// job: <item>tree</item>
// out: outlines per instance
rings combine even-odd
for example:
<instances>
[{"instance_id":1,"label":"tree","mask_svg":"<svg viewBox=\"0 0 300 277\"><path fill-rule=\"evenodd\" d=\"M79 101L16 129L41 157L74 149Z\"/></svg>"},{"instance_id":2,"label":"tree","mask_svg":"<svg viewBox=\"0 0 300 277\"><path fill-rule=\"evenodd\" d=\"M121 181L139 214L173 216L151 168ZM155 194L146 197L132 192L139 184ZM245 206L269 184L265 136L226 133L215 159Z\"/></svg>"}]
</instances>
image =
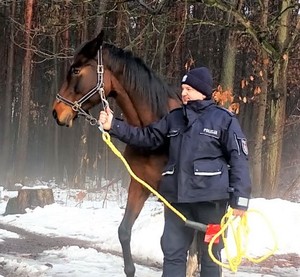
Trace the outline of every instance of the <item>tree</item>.
<instances>
[{"instance_id":1,"label":"tree","mask_svg":"<svg viewBox=\"0 0 300 277\"><path fill-rule=\"evenodd\" d=\"M23 179L25 175L25 167L27 156L27 152L29 128L29 122L30 114L29 116L30 107L31 85L32 62L33 53L31 49L32 42L31 31L33 15L34 0L26 0L25 5L25 32L24 36L25 46L25 54L22 67L22 87L21 104L20 119L17 139L16 154L16 162L17 160L15 175L18 179Z\"/></svg>"},{"instance_id":2,"label":"tree","mask_svg":"<svg viewBox=\"0 0 300 277\"><path fill-rule=\"evenodd\" d=\"M286 116L285 112L287 99L287 70L289 59L289 54L295 42L296 37L299 36L300 26L300 17L298 16L297 22L295 27L291 23L291 19L294 7L292 4L297 2L290 0L283 0L279 12L278 28L275 38L276 38L274 47L277 51L271 51L274 62L274 71L271 92L269 96L270 108L268 115L267 124L268 129L266 159L264 181L265 186L263 189L264 196L275 196L278 186L278 177L280 169L280 163L282 151L283 135L285 120Z\"/></svg>"},{"instance_id":3,"label":"tree","mask_svg":"<svg viewBox=\"0 0 300 277\"><path fill-rule=\"evenodd\" d=\"M11 142L13 137L12 134L12 130L11 126L12 122L12 105L13 99L12 95L13 91L13 78L14 58L15 48L13 43L14 31L14 24L10 24L9 33L9 41L7 47L7 65L6 82L4 99L5 99L4 109L4 113L3 140L2 153L0 162L0 166L2 174L4 178L5 183L9 183L8 177L9 165L12 160L12 144ZM10 16L13 20L15 17L16 3L15 0L12 3L10 11Z\"/></svg>"}]
</instances>

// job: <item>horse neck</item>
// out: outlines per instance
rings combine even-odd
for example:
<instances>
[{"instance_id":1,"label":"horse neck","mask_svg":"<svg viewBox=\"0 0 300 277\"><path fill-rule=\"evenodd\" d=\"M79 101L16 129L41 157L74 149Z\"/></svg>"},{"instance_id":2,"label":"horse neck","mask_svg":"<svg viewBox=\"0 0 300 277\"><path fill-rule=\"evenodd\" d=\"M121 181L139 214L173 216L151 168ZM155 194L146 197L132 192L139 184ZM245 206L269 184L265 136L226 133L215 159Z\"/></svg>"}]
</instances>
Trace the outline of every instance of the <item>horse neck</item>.
<instances>
[{"instance_id":1,"label":"horse neck","mask_svg":"<svg viewBox=\"0 0 300 277\"><path fill-rule=\"evenodd\" d=\"M103 57L104 65L108 67L105 75L109 81L105 80L104 83L106 84L110 84L110 87L107 87L106 91L115 91L114 97L118 105L121 109L128 122L133 125L138 126L145 126L158 119L159 117L152 111L150 103L147 103L148 100L142 99L140 95L146 94L144 93L137 93L139 92L134 90L138 88L131 88L130 84L128 87L128 80L124 76L124 69L121 68L125 66L126 62L137 62L142 71L145 67L134 59L128 58L128 60L122 59L126 55L121 48L115 48L110 45L106 45L103 49ZM179 102L173 99L169 101L169 110L180 106ZM117 59L121 59L119 66L115 67L114 65L117 63ZM165 111L160 110L160 117ZM140 73L135 71L132 75L138 74ZM139 86L143 86L145 84L140 82ZM130 89L130 93L126 90ZM116 53L113 52L117 49Z\"/></svg>"},{"instance_id":2,"label":"horse neck","mask_svg":"<svg viewBox=\"0 0 300 277\"><path fill-rule=\"evenodd\" d=\"M142 100L131 96L123 87L117 79L118 85L114 86L117 93L115 97L116 102L122 111L128 123L135 126L146 126L160 118L151 110L151 105L145 101L140 101ZM168 109L169 111L180 107L182 103L179 99L174 99L170 98L168 101Z\"/></svg>"},{"instance_id":3,"label":"horse neck","mask_svg":"<svg viewBox=\"0 0 300 277\"><path fill-rule=\"evenodd\" d=\"M128 123L135 126L145 126L158 119L158 117L152 112L151 111L149 105L146 104L136 103L132 100L127 92L123 89L123 91L122 92L118 91L117 95L115 98L117 105L119 106L123 113Z\"/></svg>"}]
</instances>

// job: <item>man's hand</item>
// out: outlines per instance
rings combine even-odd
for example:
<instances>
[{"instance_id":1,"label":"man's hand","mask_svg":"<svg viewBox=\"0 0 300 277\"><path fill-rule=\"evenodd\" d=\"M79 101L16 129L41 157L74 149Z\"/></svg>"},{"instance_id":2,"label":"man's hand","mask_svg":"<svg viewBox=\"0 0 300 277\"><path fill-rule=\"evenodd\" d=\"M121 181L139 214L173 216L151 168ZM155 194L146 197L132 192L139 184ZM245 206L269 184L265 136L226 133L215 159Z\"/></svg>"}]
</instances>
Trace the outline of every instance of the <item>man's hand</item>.
<instances>
[{"instance_id":1,"label":"man's hand","mask_svg":"<svg viewBox=\"0 0 300 277\"><path fill-rule=\"evenodd\" d=\"M105 111L101 111L99 115L99 118L98 123L101 124L104 130L110 130L111 128L112 121L113 117L113 115L110 109L108 107Z\"/></svg>"},{"instance_id":2,"label":"man's hand","mask_svg":"<svg viewBox=\"0 0 300 277\"><path fill-rule=\"evenodd\" d=\"M243 215L244 215L246 211L245 210L233 209L233 214L234 216L238 216L243 217Z\"/></svg>"}]
</instances>

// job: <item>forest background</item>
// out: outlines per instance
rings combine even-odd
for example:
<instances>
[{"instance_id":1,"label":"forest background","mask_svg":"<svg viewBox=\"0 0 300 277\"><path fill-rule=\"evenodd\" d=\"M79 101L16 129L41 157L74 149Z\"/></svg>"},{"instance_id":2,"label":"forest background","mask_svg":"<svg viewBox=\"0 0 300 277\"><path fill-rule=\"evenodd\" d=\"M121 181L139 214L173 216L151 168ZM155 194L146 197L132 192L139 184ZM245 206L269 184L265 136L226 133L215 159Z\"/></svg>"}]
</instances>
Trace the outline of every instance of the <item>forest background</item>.
<instances>
[{"instance_id":1,"label":"forest background","mask_svg":"<svg viewBox=\"0 0 300 277\"><path fill-rule=\"evenodd\" d=\"M106 33L106 41L131 51L169 83L179 87L181 78L188 69L199 66L207 66L212 70L214 78L215 100L221 105L236 113L248 140L254 196L287 198L291 200L300 183L300 34L300 5L298 0L206 0L198 1L142 0L131 1L83 0L40 1L34 0L1 0L0 5L0 58L2 62L0 69L0 184L8 189L18 182L25 184L36 180L41 183L52 179L68 187L93 190L102 189L102 178L114 183L121 180L127 185L129 178L124 167L102 141L99 131L83 119L78 119L71 129L58 127L52 117L52 106L72 59L74 51L85 41L94 38L103 28ZM121 115L121 110L111 101L111 106L115 113ZM124 149L123 144L115 140L116 147ZM97 116L99 107L91 111Z\"/></svg>"}]
</instances>

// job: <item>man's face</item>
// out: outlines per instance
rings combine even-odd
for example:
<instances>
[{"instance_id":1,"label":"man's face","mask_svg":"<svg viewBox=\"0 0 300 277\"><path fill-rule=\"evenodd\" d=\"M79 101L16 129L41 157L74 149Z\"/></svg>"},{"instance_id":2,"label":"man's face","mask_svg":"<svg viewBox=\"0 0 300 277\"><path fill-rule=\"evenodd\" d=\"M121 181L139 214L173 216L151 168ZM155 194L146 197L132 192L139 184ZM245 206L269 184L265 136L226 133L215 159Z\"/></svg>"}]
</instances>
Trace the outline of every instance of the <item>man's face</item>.
<instances>
[{"instance_id":1,"label":"man's face","mask_svg":"<svg viewBox=\"0 0 300 277\"><path fill-rule=\"evenodd\" d=\"M192 87L186 84L182 84L182 91L181 96L182 94L182 100L183 104L187 104L188 101L199 100L203 100L207 97Z\"/></svg>"}]
</instances>

